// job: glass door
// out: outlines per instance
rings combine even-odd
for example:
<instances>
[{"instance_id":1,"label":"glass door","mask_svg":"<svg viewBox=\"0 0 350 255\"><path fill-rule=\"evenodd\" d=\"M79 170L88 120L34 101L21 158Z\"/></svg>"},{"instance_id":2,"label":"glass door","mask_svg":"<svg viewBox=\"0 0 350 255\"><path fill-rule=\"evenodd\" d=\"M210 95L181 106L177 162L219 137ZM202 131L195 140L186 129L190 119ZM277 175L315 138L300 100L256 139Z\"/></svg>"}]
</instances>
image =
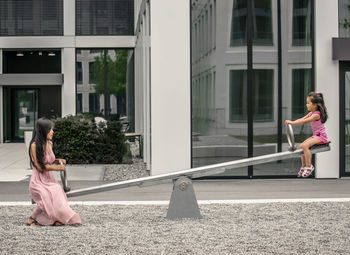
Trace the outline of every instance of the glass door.
<instances>
[{"instance_id":1,"label":"glass door","mask_svg":"<svg viewBox=\"0 0 350 255\"><path fill-rule=\"evenodd\" d=\"M340 133L339 131L340 137L340 176L350 176L350 62L340 62L340 68L339 66L340 74L339 78L340 86Z\"/></svg>"},{"instance_id":2,"label":"glass door","mask_svg":"<svg viewBox=\"0 0 350 255\"><path fill-rule=\"evenodd\" d=\"M33 131L34 129L35 122L38 118L38 89L13 89L11 95L12 98L11 111L13 114L11 119L12 125L11 124L12 134L12 141L20 141L24 140L24 131Z\"/></svg>"}]
</instances>

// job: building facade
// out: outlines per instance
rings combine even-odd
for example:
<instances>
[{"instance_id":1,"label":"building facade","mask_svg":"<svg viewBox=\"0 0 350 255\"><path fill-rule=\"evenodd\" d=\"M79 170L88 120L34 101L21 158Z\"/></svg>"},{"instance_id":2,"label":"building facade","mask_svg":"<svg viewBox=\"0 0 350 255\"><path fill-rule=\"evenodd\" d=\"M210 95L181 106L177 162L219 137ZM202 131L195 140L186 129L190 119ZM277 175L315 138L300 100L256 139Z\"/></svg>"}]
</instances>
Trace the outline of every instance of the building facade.
<instances>
[{"instance_id":1,"label":"building facade","mask_svg":"<svg viewBox=\"0 0 350 255\"><path fill-rule=\"evenodd\" d=\"M330 117L326 124L327 132L331 141L331 151L316 156L313 162L317 165L316 178L337 178L350 175L347 144L349 138L347 122L348 64L346 41L350 34L348 2L344 0L105 0L52 0L10 1L0 1L0 137L2 142L15 140L21 136L20 128L28 129L39 116L62 116L86 112L100 112L107 109L111 114L126 115L133 124L133 130L142 134L144 158L148 170L154 175L215 163L279 152L287 149L283 120L300 118L306 114L305 100L308 93L313 90L323 92ZM300 162L296 159L226 171L220 178L294 177ZM107 101L101 90L102 79L98 79L100 63L113 67L123 62L125 67L125 97L109 92ZM297 142L301 142L312 134L310 127L306 125L295 128Z\"/></svg>"}]
</instances>

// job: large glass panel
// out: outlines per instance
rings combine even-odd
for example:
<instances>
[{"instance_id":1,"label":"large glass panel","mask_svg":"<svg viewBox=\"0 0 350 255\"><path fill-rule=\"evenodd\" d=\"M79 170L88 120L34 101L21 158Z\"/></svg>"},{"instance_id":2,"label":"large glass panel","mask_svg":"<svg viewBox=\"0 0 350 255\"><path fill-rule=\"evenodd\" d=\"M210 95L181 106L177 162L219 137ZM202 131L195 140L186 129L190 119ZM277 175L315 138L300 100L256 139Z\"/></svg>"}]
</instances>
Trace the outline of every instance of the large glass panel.
<instances>
[{"instance_id":1,"label":"large glass panel","mask_svg":"<svg viewBox=\"0 0 350 255\"><path fill-rule=\"evenodd\" d=\"M253 51L247 53L247 1L240 0L214 1L192 1L192 104L193 166L196 166L248 157L248 146L253 147L253 156L257 156L275 153L289 149L285 134L284 120L299 118L305 114L305 102L307 94L312 90L312 83L311 10L311 0L301 1L289 0L285 1L273 0L252 0L252 31ZM300 159L294 159L253 166L253 176L295 176L300 164ZM312 133L309 125L293 127L297 143L304 141ZM252 110L253 128L252 144L248 145L248 114L250 106ZM246 169L228 171L223 175L230 176L248 175ZM252 54L253 68L247 72L247 60L250 53ZM207 26L206 18L207 8L209 8L209 16L213 19L213 27ZM248 74L252 72L252 84L248 84ZM252 98L252 106L248 105L248 98ZM206 38L211 35L215 38L211 41ZM208 45L204 42L210 42L208 51Z\"/></svg>"},{"instance_id":2,"label":"large glass panel","mask_svg":"<svg viewBox=\"0 0 350 255\"><path fill-rule=\"evenodd\" d=\"M253 25L254 29L253 34L253 45L267 46L273 44L272 15L272 11L271 0L253 0ZM231 31L230 46L242 46L246 45L247 35L247 0L233 0L234 4L232 11L232 20Z\"/></svg>"},{"instance_id":3,"label":"large glass panel","mask_svg":"<svg viewBox=\"0 0 350 255\"><path fill-rule=\"evenodd\" d=\"M247 49L245 39L245 25L234 23L240 21L245 22L245 10L234 10L243 6L245 1L234 1L230 0L210 1L200 0L191 2L192 27L191 32L192 40L192 165L195 167L245 158L248 156L247 127ZM227 170L222 176L248 176L247 167ZM232 40L243 46L233 53L230 49ZM244 17L235 19L235 15ZM227 31L232 31L228 35Z\"/></svg>"},{"instance_id":4,"label":"large glass panel","mask_svg":"<svg viewBox=\"0 0 350 255\"><path fill-rule=\"evenodd\" d=\"M346 173L350 173L350 72L345 72L345 171Z\"/></svg>"},{"instance_id":5,"label":"large glass panel","mask_svg":"<svg viewBox=\"0 0 350 255\"><path fill-rule=\"evenodd\" d=\"M17 1L0 0L0 36L59 36L63 35L63 0L15 0Z\"/></svg>"},{"instance_id":6,"label":"large glass panel","mask_svg":"<svg viewBox=\"0 0 350 255\"><path fill-rule=\"evenodd\" d=\"M338 0L339 16L339 37L350 37L350 2L347 0Z\"/></svg>"},{"instance_id":7,"label":"large glass panel","mask_svg":"<svg viewBox=\"0 0 350 255\"><path fill-rule=\"evenodd\" d=\"M254 156L264 155L288 150L288 144L286 139L284 121L288 119L293 120L300 118L306 115L306 98L312 87L311 81L312 69L311 24L311 0L304 0L300 1L296 0L280 1L280 13L278 13L278 0L272 0L272 14L275 31L274 32L274 46L271 46L269 55L255 46L253 51L254 71L254 131ZM254 176L295 176L300 166L300 160L298 158L254 166ZM296 141L297 145L312 135L310 125L304 125L300 126L293 126ZM264 96L264 105L257 106L257 97ZM256 111L266 108L265 114L256 114ZM278 25L281 25L281 34L278 34ZM281 48L278 48L278 40L281 40ZM278 24L278 15L280 15L281 23ZM256 73L257 71L263 73L257 77ZM290 47L290 45L295 46L305 46L303 47ZM280 60L277 56L280 51ZM279 106L279 94L281 97ZM258 86L261 82L263 86Z\"/></svg>"},{"instance_id":8,"label":"large glass panel","mask_svg":"<svg viewBox=\"0 0 350 255\"><path fill-rule=\"evenodd\" d=\"M131 67L130 62L133 62L132 54L134 50L122 49L77 49L76 54L77 67L76 71L77 79L77 113L88 113L104 115L109 118L116 119L126 115L126 108L127 100L126 91L129 86L133 86L133 80L126 77L130 77L130 71L133 75L133 69L129 70ZM134 97L129 92L129 97ZM106 97L108 100L104 101Z\"/></svg>"}]
</instances>

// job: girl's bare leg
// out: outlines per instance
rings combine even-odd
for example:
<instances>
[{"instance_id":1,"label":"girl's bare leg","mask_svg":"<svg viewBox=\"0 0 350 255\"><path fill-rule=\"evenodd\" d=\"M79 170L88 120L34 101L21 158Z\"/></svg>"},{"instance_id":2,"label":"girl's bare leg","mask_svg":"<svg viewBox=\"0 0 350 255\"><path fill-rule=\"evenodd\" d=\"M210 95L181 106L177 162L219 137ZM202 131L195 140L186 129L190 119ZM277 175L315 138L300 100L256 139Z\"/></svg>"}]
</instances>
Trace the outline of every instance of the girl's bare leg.
<instances>
[{"instance_id":1,"label":"girl's bare leg","mask_svg":"<svg viewBox=\"0 0 350 255\"><path fill-rule=\"evenodd\" d=\"M303 154L301 157L302 168L303 167L307 166L305 164L305 158Z\"/></svg>"},{"instance_id":2,"label":"girl's bare leg","mask_svg":"<svg viewBox=\"0 0 350 255\"><path fill-rule=\"evenodd\" d=\"M312 146L321 142L319 139L311 137L304 141L300 146L301 149L303 149L304 155L303 154L304 159L304 163L306 167L310 167L311 165L311 153L309 148Z\"/></svg>"}]
</instances>

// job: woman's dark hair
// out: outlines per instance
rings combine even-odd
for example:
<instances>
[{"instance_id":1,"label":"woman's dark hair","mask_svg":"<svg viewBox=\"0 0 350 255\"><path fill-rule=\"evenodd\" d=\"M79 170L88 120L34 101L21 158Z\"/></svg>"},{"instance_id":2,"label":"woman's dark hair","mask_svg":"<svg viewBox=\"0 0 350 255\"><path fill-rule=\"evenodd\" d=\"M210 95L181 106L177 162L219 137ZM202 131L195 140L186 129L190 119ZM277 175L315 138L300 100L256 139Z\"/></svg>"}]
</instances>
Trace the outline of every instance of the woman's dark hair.
<instances>
[{"instance_id":1,"label":"woman's dark hair","mask_svg":"<svg viewBox=\"0 0 350 255\"><path fill-rule=\"evenodd\" d=\"M323 95L322 93L314 92L310 92L308 95L309 98L310 96L310 102L311 100L312 104L316 104L317 106L317 110L320 111L321 115L321 122L324 123L327 121L328 117L327 110L324 103Z\"/></svg>"},{"instance_id":2,"label":"woman's dark hair","mask_svg":"<svg viewBox=\"0 0 350 255\"><path fill-rule=\"evenodd\" d=\"M40 166L43 170L45 169L44 158L44 152L46 151L47 135L53 127L54 125L52 121L48 119L44 118L39 118L36 122L33 134L32 139L29 145L29 153L30 161L32 166L35 166L31 155L31 146L35 141L36 149L36 155L37 161Z\"/></svg>"}]
</instances>

